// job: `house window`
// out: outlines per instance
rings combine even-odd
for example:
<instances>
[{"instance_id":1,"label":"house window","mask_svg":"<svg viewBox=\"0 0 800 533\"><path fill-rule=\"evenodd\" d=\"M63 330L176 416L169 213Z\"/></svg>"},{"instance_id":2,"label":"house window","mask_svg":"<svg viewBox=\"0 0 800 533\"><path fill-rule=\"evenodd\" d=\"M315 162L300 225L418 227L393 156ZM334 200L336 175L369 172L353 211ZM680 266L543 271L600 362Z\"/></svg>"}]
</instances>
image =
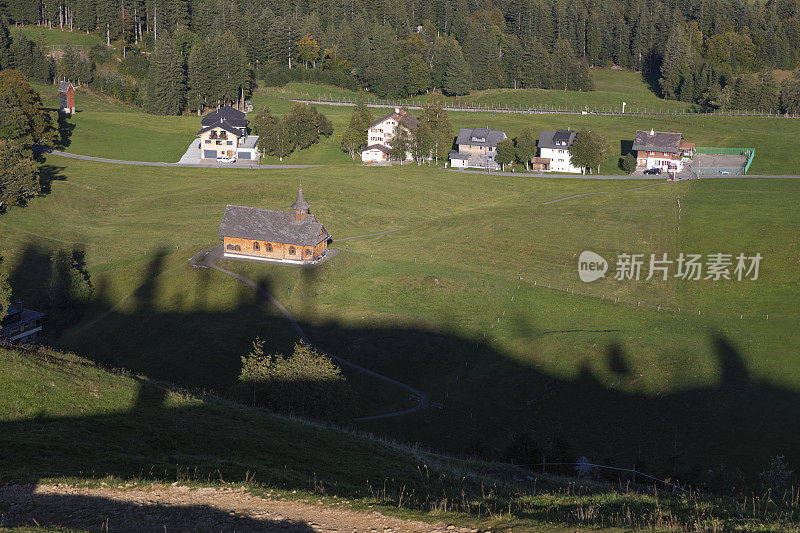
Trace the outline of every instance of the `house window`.
<instances>
[{"instance_id":1,"label":"house window","mask_svg":"<svg viewBox=\"0 0 800 533\"><path fill-rule=\"evenodd\" d=\"M232 141L227 141L227 145L231 145L233 144Z\"/></svg>"},{"instance_id":2,"label":"house window","mask_svg":"<svg viewBox=\"0 0 800 533\"><path fill-rule=\"evenodd\" d=\"M651 151L650 150L649 155L654 156L655 154L655 152Z\"/></svg>"},{"instance_id":3,"label":"house window","mask_svg":"<svg viewBox=\"0 0 800 533\"><path fill-rule=\"evenodd\" d=\"M290 246L289 249L289 254L291 255L295 255L295 248L294 246Z\"/></svg>"},{"instance_id":4,"label":"house window","mask_svg":"<svg viewBox=\"0 0 800 533\"><path fill-rule=\"evenodd\" d=\"M260 248L259 242L255 241L253 243L253 250L257 251L261 249Z\"/></svg>"},{"instance_id":5,"label":"house window","mask_svg":"<svg viewBox=\"0 0 800 533\"><path fill-rule=\"evenodd\" d=\"M265 249L267 252L271 252L273 251L272 244L270 243L266 243Z\"/></svg>"}]
</instances>

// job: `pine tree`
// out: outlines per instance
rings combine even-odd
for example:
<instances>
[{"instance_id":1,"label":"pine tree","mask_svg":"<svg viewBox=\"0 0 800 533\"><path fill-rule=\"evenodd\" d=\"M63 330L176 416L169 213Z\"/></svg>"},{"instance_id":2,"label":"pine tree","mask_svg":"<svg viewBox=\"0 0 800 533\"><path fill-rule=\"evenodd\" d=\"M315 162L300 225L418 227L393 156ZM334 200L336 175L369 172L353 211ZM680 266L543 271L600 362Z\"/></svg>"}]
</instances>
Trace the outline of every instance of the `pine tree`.
<instances>
[{"instance_id":1,"label":"pine tree","mask_svg":"<svg viewBox=\"0 0 800 533\"><path fill-rule=\"evenodd\" d=\"M458 96L468 94L472 85L472 75L469 66L464 58L460 47L456 41L452 39L448 47L449 54L442 87L445 94Z\"/></svg>"},{"instance_id":2,"label":"pine tree","mask_svg":"<svg viewBox=\"0 0 800 533\"><path fill-rule=\"evenodd\" d=\"M5 17L0 13L0 70L14 68L14 64L13 53L11 49L12 43L11 37Z\"/></svg>"},{"instance_id":3,"label":"pine tree","mask_svg":"<svg viewBox=\"0 0 800 533\"><path fill-rule=\"evenodd\" d=\"M796 114L800 113L800 70L795 70L791 75L786 78L782 84L781 91L781 106L783 113Z\"/></svg>"},{"instance_id":4,"label":"pine tree","mask_svg":"<svg viewBox=\"0 0 800 533\"><path fill-rule=\"evenodd\" d=\"M167 37L160 38L152 58L148 86L147 108L149 112L162 115L175 115L180 113L183 108L185 100L185 72L184 63L171 38Z\"/></svg>"},{"instance_id":5,"label":"pine tree","mask_svg":"<svg viewBox=\"0 0 800 533\"><path fill-rule=\"evenodd\" d=\"M200 40L192 47L187 64L187 82L188 87L187 96L187 103L190 108L195 108L199 116L203 109L208 106L208 99L211 93L211 88L210 86L212 82L210 68L212 58L209 53L209 44L207 40Z\"/></svg>"}]
</instances>

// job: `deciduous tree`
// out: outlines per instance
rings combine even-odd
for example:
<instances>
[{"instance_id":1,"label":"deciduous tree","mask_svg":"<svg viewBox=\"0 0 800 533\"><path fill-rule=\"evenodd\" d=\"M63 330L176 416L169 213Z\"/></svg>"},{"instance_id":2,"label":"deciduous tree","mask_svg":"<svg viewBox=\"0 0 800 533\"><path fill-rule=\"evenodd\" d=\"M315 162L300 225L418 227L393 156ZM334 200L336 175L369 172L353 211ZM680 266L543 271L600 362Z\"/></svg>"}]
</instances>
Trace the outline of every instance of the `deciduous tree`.
<instances>
[{"instance_id":1,"label":"deciduous tree","mask_svg":"<svg viewBox=\"0 0 800 533\"><path fill-rule=\"evenodd\" d=\"M587 169L591 172L591 169L596 169L599 173L599 168L610 149L609 141L602 135L596 132L585 130L578 133L570 149L571 165L584 168L584 174Z\"/></svg>"},{"instance_id":2,"label":"deciduous tree","mask_svg":"<svg viewBox=\"0 0 800 533\"><path fill-rule=\"evenodd\" d=\"M526 170L530 169L529 165L537 150L536 139L534 132L529 128L524 128L516 139L515 144L516 158L525 165Z\"/></svg>"},{"instance_id":3,"label":"deciduous tree","mask_svg":"<svg viewBox=\"0 0 800 533\"><path fill-rule=\"evenodd\" d=\"M505 166L513 162L515 158L515 149L513 140L508 138L499 142L496 149L495 161L501 165L502 170L505 170Z\"/></svg>"},{"instance_id":4,"label":"deciduous tree","mask_svg":"<svg viewBox=\"0 0 800 533\"><path fill-rule=\"evenodd\" d=\"M41 191L38 168L33 160L23 156L16 145L8 141L0 139L0 215L10 207L23 205L31 198L39 195Z\"/></svg>"}]
</instances>

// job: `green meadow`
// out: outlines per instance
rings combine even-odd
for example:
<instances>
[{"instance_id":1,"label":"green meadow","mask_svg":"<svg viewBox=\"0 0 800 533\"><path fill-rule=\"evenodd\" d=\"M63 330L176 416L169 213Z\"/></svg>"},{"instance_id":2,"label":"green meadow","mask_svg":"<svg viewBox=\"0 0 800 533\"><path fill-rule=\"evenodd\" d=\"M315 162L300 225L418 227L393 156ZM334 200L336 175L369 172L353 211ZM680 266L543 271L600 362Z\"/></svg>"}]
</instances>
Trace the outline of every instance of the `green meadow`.
<instances>
[{"instance_id":1,"label":"green meadow","mask_svg":"<svg viewBox=\"0 0 800 533\"><path fill-rule=\"evenodd\" d=\"M676 110L688 110L691 106L684 102L661 99L652 92L640 73L629 71L605 69L593 69L592 73L596 87L595 91L587 92L540 89L494 89L478 91L459 97L448 97L444 100L450 105L463 105L505 107L541 107L576 110L622 110L622 102L626 102L626 112L650 110L670 112ZM268 87L263 90L270 96L309 99L348 99L355 100L361 96L370 100L378 100L368 93L359 93L333 86L311 83L291 82L281 87ZM427 100L428 94L400 101L405 104L419 104ZM393 105L392 101L387 101L387 105Z\"/></svg>"},{"instance_id":2,"label":"green meadow","mask_svg":"<svg viewBox=\"0 0 800 533\"><path fill-rule=\"evenodd\" d=\"M287 164L326 164L308 169L247 170L138 167L89 162L49 155L43 168L46 195L0 216L0 250L17 298L33 308L46 308L45 280L52 251L61 248L79 253L95 287L92 302L67 330L51 330L47 343L104 365L123 368L142 376L226 397L237 380L241 362L256 335L266 340L269 351L289 352L297 337L287 321L247 286L217 272L190 267L188 258L218 241L217 228L227 203L288 210L301 179L313 212L326 224L340 253L321 267L309 270L225 260L222 266L257 281L294 314L310 338L323 349L416 387L442 406L398 418L353 424L348 419L413 406L406 392L344 368L355 394L355 412L342 413L337 423L444 453L523 463L573 461L578 457L711 487L752 485L771 457L783 453L791 465L800 465L800 430L794 410L800 397L800 342L792 334L800 307L798 250L800 219L793 201L800 193L800 180L773 178L704 179L671 184L658 180L587 180L456 173L418 165L369 168L353 163L339 150L337 135L347 124L351 108L322 106L336 128L333 136L284 160ZM521 129L590 128L603 132L618 147L600 169L613 174L623 145L638 128L677 131L701 145L757 147L751 173L797 173L800 155L775 141L775 131L790 139L800 123L786 118L529 116L482 113L451 113L455 127L486 124L515 136ZM154 117L80 87L77 114L61 126L65 151L118 159L177 161L200 124L196 116ZM577 279L577 256L586 249L613 261L620 253L663 254L761 253L763 259L758 280L616 280L613 270L589 285ZM253 102L283 114L292 103L258 92ZM55 105L55 88L39 87L48 106ZM390 230L392 234L336 242L345 238Z\"/></svg>"},{"instance_id":3,"label":"green meadow","mask_svg":"<svg viewBox=\"0 0 800 533\"><path fill-rule=\"evenodd\" d=\"M345 165L298 170L247 171L228 169L122 167L49 156L50 193L0 218L0 240L17 297L34 307L46 305L42 285L52 249L63 248L81 251L95 288L92 304L76 325L50 338L55 345L97 361L184 386L226 395L237 378L241 357L258 334L273 351L288 351L296 338L288 323L246 286L216 272L192 268L186 261L200 249L217 242L216 231L226 203L286 210L302 177L307 200L332 234L339 254L315 270L226 261L222 265L259 282L296 316L312 340L324 349L425 391L442 409L429 409L401 418L357 424L356 428L451 453L533 463L545 456L568 461L582 455L602 464L632 465L655 474L710 484L735 475L752 480L773 455L785 454L791 465L799 463L795 409L800 381L797 339L790 334L798 318L798 217L792 200L800 191L800 181L785 179L711 179L673 184L642 181L599 181L462 174L416 166L373 168ZM588 248L613 261L618 253L761 253L764 258L758 281L615 280L612 272L589 286L576 278L577 255ZM406 393L344 369L357 394L356 417L411 406ZM397 233L336 243L337 239L394 229Z\"/></svg>"},{"instance_id":4,"label":"green meadow","mask_svg":"<svg viewBox=\"0 0 800 533\"><path fill-rule=\"evenodd\" d=\"M34 26L11 26L10 30L12 34L18 32L24 35L27 39L35 41L45 46L62 46L68 44L75 46L81 46L87 49L102 42L97 35L87 33L80 31L70 31L67 29L49 28Z\"/></svg>"}]
</instances>

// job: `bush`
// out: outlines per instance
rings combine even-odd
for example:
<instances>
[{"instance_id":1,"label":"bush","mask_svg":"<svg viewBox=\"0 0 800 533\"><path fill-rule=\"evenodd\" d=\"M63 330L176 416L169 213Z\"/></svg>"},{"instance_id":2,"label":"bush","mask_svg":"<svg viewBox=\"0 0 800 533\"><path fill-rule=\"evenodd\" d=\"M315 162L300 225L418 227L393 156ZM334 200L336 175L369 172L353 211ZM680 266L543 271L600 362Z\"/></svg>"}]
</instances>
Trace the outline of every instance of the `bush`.
<instances>
[{"instance_id":1,"label":"bush","mask_svg":"<svg viewBox=\"0 0 800 533\"><path fill-rule=\"evenodd\" d=\"M637 161L634 155L628 152L624 157L620 159L620 165L621 169L630 174L636 170L637 166Z\"/></svg>"},{"instance_id":2,"label":"bush","mask_svg":"<svg viewBox=\"0 0 800 533\"><path fill-rule=\"evenodd\" d=\"M292 355L286 358L283 354L264 355L264 341L257 338L253 343L253 350L246 356L242 358L242 367L239 378L239 382L234 389L235 395L242 400L251 402L255 406L265 407L278 412L288 413L316 418L341 418L349 415L353 404L353 393L338 367L326 356L318 352L305 343L296 343Z\"/></svg>"}]
</instances>

